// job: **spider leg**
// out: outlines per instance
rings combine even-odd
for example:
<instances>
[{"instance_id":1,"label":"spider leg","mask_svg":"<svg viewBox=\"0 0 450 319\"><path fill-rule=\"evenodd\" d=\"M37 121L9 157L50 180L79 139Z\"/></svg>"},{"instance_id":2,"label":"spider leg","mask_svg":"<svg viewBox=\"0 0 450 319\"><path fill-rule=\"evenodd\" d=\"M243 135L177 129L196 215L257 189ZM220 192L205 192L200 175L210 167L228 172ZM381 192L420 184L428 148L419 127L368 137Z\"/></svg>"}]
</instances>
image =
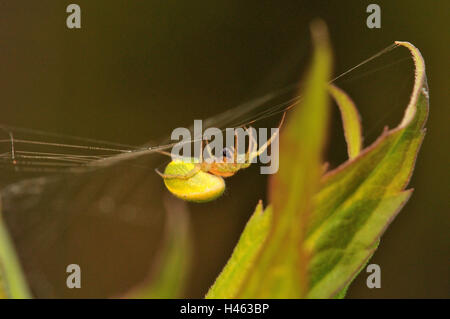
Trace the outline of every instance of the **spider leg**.
<instances>
[{"instance_id":1,"label":"spider leg","mask_svg":"<svg viewBox=\"0 0 450 319\"><path fill-rule=\"evenodd\" d=\"M155 172L159 175L164 179L179 179L186 180L192 177L196 174L201 170L201 166L197 164L196 164L193 169L188 172L185 174L167 174L161 173L156 167Z\"/></svg>"},{"instance_id":2,"label":"spider leg","mask_svg":"<svg viewBox=\"0 0 450 319\"><path fill-rule=\"evenodd\" d=\"M249 127L249 147L246 153L245 158L245 163L250 163L250 154L253 154L257 146L257 142L255 136L253 136L253 128L251 127Z\"/></svg>"},{"instance_id":3,"label":"spider leg","mask_svg":"<svg viewBox=\"0 0 450 319\"><path fill-rule=\"evenodd\" d=\"M205 140L206 147L205 147L208 154L209 158L213 158L213 156L211 152L211 149L209 145L209 141L207 140Z\"/></svg>"},{"instance_id":4,"label":"spider leg","mask_svg":"<svg viewBox=\"0 0 450 319\"><path fill-rule=\"evenodd\" d=\"M273 134L272 135L267 142L263 145L256 151L251 153L250 158L249 156L249 161L250 163L253 159L254 158L258 156L265 151L268 147L273 141L277 136L280 129L284 121L286 114L286 112L284 112L281 119L278 127L278 131L277 131Z\"/></svg>"},{"instance_id":5,"label":"spider leg","mask_svg":"<svg viewBox=\"0 0 450 319\"><path fill-rule=\"evenodd\" d=\"M201 162L203 159L203 150L204 140L202 139L200 143L200 156L199 161Z\"/></svg>"},{"instance_id":6,"label":"spider leg","mask_svg":"<svg viewBox=\"0 0 450 319\"><path fill-rule=\"evenodd\" d=\"M235 139L234 143L234 147L233 162L234 163L236 164L237 162L237 156L239 151L238 144L238 138L237 133L235 130L234 139Z\"/></svg>"},{"instance_id":7,"label":"spider leg","mask_svg":"<svg viewBox=\"0 0 450 319\"><path fill-rule=\"evenodd\" d=\"M171 153L164 151L160 150L156 150L157 153L159 153L163 155L170 156L171 158Z\"/></svg>"}]
</instances>

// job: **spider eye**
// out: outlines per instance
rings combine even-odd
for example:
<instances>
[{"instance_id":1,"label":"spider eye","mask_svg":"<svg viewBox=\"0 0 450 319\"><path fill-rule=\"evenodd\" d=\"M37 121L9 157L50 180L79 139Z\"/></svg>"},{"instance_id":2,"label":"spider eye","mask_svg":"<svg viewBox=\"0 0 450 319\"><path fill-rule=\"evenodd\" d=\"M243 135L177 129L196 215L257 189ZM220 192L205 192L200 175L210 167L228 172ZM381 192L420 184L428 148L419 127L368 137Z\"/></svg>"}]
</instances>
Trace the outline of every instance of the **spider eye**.
<instances>
[{"instance_id":1,"label":"spider eye","mask_svg":"<svg viewBox=\"0 0 450 319\"><path fill-rule=\"evenodd\" d=\"M228 148L224 148L223 151L223 157L231 159L232 157L233 159L233 152Z\"/></svg>"}]
</instances>

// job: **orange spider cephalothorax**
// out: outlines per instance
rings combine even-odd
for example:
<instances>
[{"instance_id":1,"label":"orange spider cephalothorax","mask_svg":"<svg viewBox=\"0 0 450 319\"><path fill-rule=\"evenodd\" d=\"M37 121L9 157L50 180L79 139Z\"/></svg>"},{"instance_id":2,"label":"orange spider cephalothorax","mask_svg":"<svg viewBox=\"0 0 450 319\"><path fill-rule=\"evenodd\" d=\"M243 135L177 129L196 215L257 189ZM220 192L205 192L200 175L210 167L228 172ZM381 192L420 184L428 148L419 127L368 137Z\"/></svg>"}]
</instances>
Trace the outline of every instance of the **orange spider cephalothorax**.
<instances>
[{"instance_id":1,"label":"orange spider cephalothorax","mask_svg":"<svg viewBox=\"0 0 450 319\"><path fill-rule=\"evenodd\" d=\"M241 169L241 164L237 163L212 163L208 171L210 173L218 176L227 177L233 176L235 173Z\"/></svg>"},{"instance_id":2,"label":"orange spider cephalothorax","mask_svg":"<svg viewBox=\"0 0 450 319\"><path fill-rule=\"evenodd\" d=\"M237 157L234 153L234 151L230 151L227 147L224 151L223 162L217 162L209 163L203 162L201 165L201 170L218 176L225 177L229 177L234 175L238 171L243 168L247 168L250 164L246 163L237 163Z\"/></svg>"}]
</instances>

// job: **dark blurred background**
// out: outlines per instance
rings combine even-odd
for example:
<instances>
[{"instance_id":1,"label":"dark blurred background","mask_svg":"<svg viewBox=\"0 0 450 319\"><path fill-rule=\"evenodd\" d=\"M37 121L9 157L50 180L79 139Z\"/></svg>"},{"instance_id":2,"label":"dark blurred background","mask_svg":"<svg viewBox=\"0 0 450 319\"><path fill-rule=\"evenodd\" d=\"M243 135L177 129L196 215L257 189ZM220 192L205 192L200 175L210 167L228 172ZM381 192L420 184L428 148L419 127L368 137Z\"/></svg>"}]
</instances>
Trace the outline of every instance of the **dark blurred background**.
<instances>
[{"instance_id":1,"label":"dark blurred background","mask_svg":"<svg viewBox=\"0 0 450 319\"><path fill-rule=\"evenodd\" d=\"M382 289L368 289L365 284L366 276L363 272L351 287L348 298L449 298L449 266L448 131L449 44L448 24L449 1L377 1L381 8L381 29L368 29L366 8L370 1L141 1L75 1L81 8L81 29L68 29L65 24L68 1L0 1L0 90L2 98L0 123L52 132L138 145L167 136L175 127L192 125L194 119L207 118L242 102L296 81L305 70L310 52L309 23L319 16L328 24L335 57L335 74L339 74L397 40L410 41L418 47L425 58L431 99L427 133L410 186L415 189L413 196L386 232L371 262L379 264L382 270ZM146 276L162 237L163 212L161 202L165 192L153 169L158 164L151 162L149 169L130 173L126 170L93 174L65 184L66 188L55 187L39 201L41 215L53 211L45 223L36 215L9 215L12 231L34 293L41 297L105 297L119 295ZM185 297L202 297L227 260L258 200L266 198L265 176L259 175L256 166L228 180L226 194L215 202L203 205L189 205L195 253L195 261ZM396 52L355 75L342 79L338 84L348 90L361 110L367 144L375 139L384 125L393 126L399 122L411 91L413 68L406 49ZM141 207L131 218L95 216L95 191L123 196L123 207ZM345 159L345 147L338 116L334 110L327 158L334 167ZM80 263L85 275L83 288L78 292L65 289L65 266L69 263ZM71 210L61 227L61 206ZM101 205L107 212L108 200ZM18 229L29 222L27 229Z\"/></svg>"}]
</instances>

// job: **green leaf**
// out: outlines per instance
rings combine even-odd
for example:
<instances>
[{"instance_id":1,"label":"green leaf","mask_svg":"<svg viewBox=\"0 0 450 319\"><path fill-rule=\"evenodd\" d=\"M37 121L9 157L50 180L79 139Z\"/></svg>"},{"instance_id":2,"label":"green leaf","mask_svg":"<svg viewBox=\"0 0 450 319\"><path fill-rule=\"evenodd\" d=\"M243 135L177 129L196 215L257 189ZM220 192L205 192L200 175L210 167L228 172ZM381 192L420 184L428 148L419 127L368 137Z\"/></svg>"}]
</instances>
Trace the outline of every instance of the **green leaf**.
<instances>
[{"instance_id":1,"label":"green leaf","mask_svg":"<svg viewBox=\"0 0 450 319\"><path fill-rule=\"evenodd\" d=\"M121 297L136 299L181 298L187 279L190 270L192 255L192 245L189 227L189 214L185 203L181 201L170 198L166 198L165 202L167 215L166 230L166 236L157 261L148 279Z\"/></svg>"},{"instance_id":2,"label":"green leaf","mask_svg":"<svg viewBox=\"0 0 450 319\"><path fill-rule=\"evenodd\" d=\"M402 191L408 183L413 170L417 153L424 136L424 125L428 112L428 94L425 75L424 63L419 51L409 43L397 42L411 50L416 68L416 77L413 92L403 119L397 128L387 131L357 157L347 162L324 176L321 183L321 189L314 199L315 209L310 218L306 239L304 244L310 256L308 262L309 291L306 296L313 298L324 298L333 297L349 284L362 265L371 257L375 249L374 245L410 196L412 191Z\"/></svg>"},{"instance_id":3,"label":"green leaf","mask_svg":"<svg viewBox=\"0 0 450 319\"><path fill-rule=\"evenodd\" d=\"M31 298L31 294L22 271L22 269L17 256L15 252L14 247L4 222L0 211L0 299L3 298L26 299ZM1 200L0 202L0 208L1 210Z\"/></svg>"},{"instance_id":4,"label":"green leaf","mask_svg":"<svg viewBox=\"0 0 450 319\"><path fill-rule=\"evenodd\" d=\"M361 125L360 116L355 104L349 96L343 91L334 85L332 83L329 88L330 93L334 99L338 106L341 114L343 125L344 133L347 145L348 155L350 159L351 159L359 155L362 147L362 129Z\"/></svg>"},{"instance_id":5,"label":"green leaf","mask_svg":"<svg viewBox=\"0 0 450 319\"><path fill-rule=\"evenodd\" d=\"M256 237L249 222L229 262L208 295L238 298L343 298L351 282L364 267L378 246L382 234L412 194L412 190L404 190L411 176L418 151L424 136L424 126L428 113L428 91L426 82L424 61L420 53L412 44L405 42L395 43L410 49L415 65L415 85L403 119L398 127L385 131L372 145L360 152L361 137L358 114L354 105L344 93L336 88L329 89L341 110L349 153L349 160L320 178L321 156L327 120L326 84L329 74L330 56L323 26L315 27L313 35L316 48L311 69L304 88L304 99L295 109L280 137L280 170L271 180L270 196L273 207L273 220L260 236ZM254 247L248 244L254 242Z\"/></svg>"},{"instance_id":6,"label":"green leaf","mask_svg":"<svg viewBox=\"0 0 450 319\"><path fill-rule=\"evenodd\" d=\"M279 171L271 181L270 198L273 208L273 224L263 248L245 282L235 297L246 298L296 298L304 295L306 287L306 269L303 262L304 256L301 247L303 228L311 204L310 200L317 189L322 165L321 157L325 141L328 116L328 83L331 73L331 58L326 27L322 22L316 22L312 28L312 36L315 48L310 69L306 77L303 88L303 98L293 111L284 130L280 135L280 149L290 149L288 153L281 151Z\"/></svg>"},{"instance_id":7,"label":"green leaf","mask_svg":"<svg viewBox=\"0 0 450 319\"><path fill-rule=\"evenodd\" d=\"M367 262L362 265L361 266L359 270L353 275L353 277L349 283L342 289L336 294L335 293L334 299L341 299L345 298L346 294L351 283L366 266L369 260L367 260ZM379 244L379 242L378 240L374 246L373 250L376 250Z\"/></svg>"},{"instance_id":8,"label":"green leaf","mask_svg":"<svg viewBox=\"0 0 450 319\"><path fill-rule=\"evenodd\" d=\"M272 219L272 211L270 207L263 211L263 206L261 201L260 201L242 233L238 243L233 252L226 266L216 280L214 284L208 292L205 298L214 298L218 299L233 298L238 292L241 286L251 270L269 232Z\"/></svg>"}]
</instances>

